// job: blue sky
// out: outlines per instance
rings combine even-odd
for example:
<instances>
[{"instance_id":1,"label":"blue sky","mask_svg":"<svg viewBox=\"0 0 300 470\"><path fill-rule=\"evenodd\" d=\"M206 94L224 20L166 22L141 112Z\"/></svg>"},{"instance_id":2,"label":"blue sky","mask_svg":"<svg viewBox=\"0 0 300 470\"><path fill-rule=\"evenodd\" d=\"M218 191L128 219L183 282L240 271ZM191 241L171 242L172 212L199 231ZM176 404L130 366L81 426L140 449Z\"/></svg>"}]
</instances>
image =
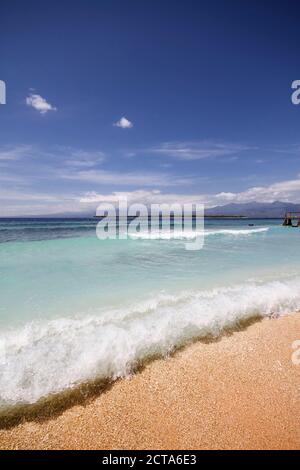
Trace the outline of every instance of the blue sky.
<instances>
[{"instance_id":1,"label":"blue sky","mask_svg":"<svg viewBox=\"0 0 300 470\"><path fill-rule=\"evenodd\" d=\"M120 192L133 201L201 201L209 206L231 202L288 200L300 202L300 140L299 135L300 107L291 103L291 83L300 78L300 6L298 1L250 0L213 0L207 1L185 0L144 1L138 0L58 1L2 0L1 6L0 53L0 79L5 81L7 89L7 105L0 105L0 216L91 211L101 200L114 200Z\"/></svg>"}]
</instances>

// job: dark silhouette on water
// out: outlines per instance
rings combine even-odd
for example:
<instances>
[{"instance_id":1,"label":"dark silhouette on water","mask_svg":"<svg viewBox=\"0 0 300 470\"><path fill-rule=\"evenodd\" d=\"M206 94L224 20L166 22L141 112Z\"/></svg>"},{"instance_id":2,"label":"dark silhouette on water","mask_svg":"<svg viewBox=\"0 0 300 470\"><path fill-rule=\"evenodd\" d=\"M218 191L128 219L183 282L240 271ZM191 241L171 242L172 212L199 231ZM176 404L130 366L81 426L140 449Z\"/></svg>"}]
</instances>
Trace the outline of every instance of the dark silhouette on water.
<instances>
[{"instance_id":1,"label":"dark silhouette on water","mask_svg":"<svg viewBox=\"0 0 300 470\"><path fill-rule=\"evenodd\" d=\"M300 212L286 212L285 217L283 222L283 226L294 227L300 227ZM297 219L297 225L293 225L293 219Z\"/></svg>"}]
</instances>

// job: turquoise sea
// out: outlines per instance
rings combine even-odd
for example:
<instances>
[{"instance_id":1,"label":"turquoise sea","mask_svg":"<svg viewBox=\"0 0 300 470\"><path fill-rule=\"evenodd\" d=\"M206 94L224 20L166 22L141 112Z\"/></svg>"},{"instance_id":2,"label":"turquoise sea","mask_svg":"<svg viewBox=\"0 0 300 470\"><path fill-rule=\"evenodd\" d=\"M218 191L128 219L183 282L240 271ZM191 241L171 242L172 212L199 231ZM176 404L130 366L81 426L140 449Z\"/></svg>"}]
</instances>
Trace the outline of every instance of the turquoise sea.
<instances>
[{"instance_id":1,"label":"turquoise sea","mask_svg":"<svg viewBox=\"0 0 300 470\"><path fill-rule=\"evenodd\" d=\"M225 327L233 326L252 317L286 313L300 308L300 229L281 227L282 220L206 219L204 248L198 251L185 250L185 239L176 236L170 239L156 235L149 237L145 232L129 240L99 240L96 236L96 219L0 219L0 407L4 408L21 403L33 403L44 397L97 378L113 379L129 374L136 362L155 354L167 355L177 346L196 338L219 334Z\"/></svg>"}]
</instances>

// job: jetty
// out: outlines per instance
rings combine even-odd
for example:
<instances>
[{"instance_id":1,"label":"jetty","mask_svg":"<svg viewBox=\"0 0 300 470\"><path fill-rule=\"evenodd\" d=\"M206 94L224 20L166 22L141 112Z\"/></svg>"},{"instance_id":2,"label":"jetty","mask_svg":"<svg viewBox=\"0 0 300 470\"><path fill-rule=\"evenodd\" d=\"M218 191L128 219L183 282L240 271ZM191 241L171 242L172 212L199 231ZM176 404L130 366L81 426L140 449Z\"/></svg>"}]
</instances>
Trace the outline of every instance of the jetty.
<instances>
[{"instance_id":1,"label":"jetty","mask_svg":"<svg viewBox=\"0 0 300 470\"><path fill-rule=\"evenodd\" d=\"M282 225L284 226L295 227L300 227L300 212L291 212L291 211L285 213L285 217ZM293 220L297 219L297 224L295 225L293 224Z\"/></svg>"}]
</instances>

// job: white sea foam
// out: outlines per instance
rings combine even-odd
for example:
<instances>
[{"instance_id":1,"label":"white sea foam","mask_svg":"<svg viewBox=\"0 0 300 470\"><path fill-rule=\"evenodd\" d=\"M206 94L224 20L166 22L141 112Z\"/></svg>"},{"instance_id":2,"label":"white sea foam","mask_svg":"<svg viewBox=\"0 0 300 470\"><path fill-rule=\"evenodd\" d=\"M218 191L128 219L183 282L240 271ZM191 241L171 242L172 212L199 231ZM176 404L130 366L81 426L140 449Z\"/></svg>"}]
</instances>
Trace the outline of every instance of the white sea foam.
<instances>
[{"instance_id":1,"label":"white sea foam","mask_svg":"<svg viewBox=\"0 0 300 470\"><path fill-rule=\"evenodd\" d=\"M270 227L259 227L261 228L251 229L228 229L210 230L204 231L205 235L232 235L236 236L245 235L250 235L260 233L264 233L268 231Z\"/></svg>"},{"instance_id":2,"label":"white sea foam","mask_svg":"<svg viewBox=\"0 0 300 470\"><path fill-rule=\"evenodd\" d=\"M160 230L143 231L136 233L130 233L130 238L139 239L154 240L158 239L165 240L170 240L174 239L179 240L194 239L198 236L210 236L217 235L242 236L247 236L260 233L264 233L268 231L270 227L262 227L254 229L227 229L205 230L203 232L199 232L191 230L184 230L186 231L176 230L172 231Z\"/></svg>"},{"instance_id":3,"label":"white sea foam","mask_svg":"<svg viewBox=\"0 0 300 470\"><path fill-rule=\"evenodd\" d=\"M300 278L286 281L276 281L264 284L252 283L200 292L186 292L176 296L164 295L126 310L112 311L100 316L92 316L82 319L62 319L50 321L46 323L33 322L18 330L1 332L0 337L0 404L4 407L18 403L34 403L40 398L63 390L94 378L106 378L113 379L127 375L137 360L142 360L154 354L166 355L176 346L194 338L210 335L219 335L222 330L257 315L266 316L274 312L281 314L293 311L300 308Z\"/></svg>"}]
</instances>

